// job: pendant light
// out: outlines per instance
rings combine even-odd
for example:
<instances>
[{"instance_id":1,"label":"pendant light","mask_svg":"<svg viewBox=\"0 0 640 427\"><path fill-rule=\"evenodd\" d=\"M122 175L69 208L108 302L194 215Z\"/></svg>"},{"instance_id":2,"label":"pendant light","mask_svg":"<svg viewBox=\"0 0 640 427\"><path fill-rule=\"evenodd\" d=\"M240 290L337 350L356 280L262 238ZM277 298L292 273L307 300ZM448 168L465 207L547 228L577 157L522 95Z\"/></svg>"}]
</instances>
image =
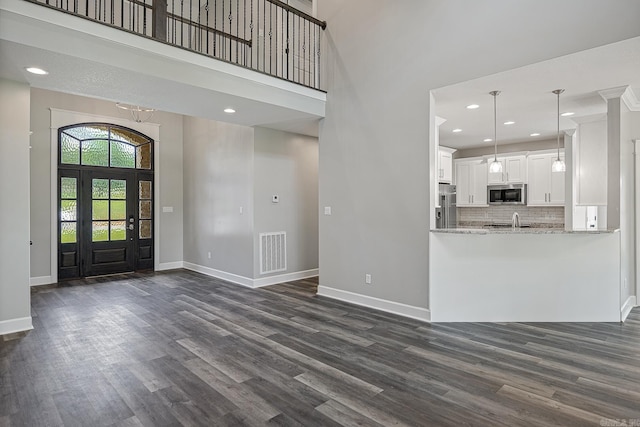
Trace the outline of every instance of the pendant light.
<instances>
[{"instance_id":1,"label":"pendant light","mask_svg":"<svg viewBox=\"0 0 640 427\"><path fill-rule=\"evenodd\" d=\"M560 98L560 94L564 92L564 89L557 89L552 92L557 95L557 157L554 161L552 165L552 172L566 172L566 166L564 161L560 159Z\"/></svg>"},{"instance_id":2,"label":"pendant light","mask_svg":"<svg viewBox=\"0 0 640 427\"><path fill-rule=\"evenodd\" d=\"M500 91L493 91L489 93L494 97L494 160L490 163L489 168L489 173L502 173L502 163L497 160L497 117L496 98L500 93Z\"/></svg>"}]
</instances>

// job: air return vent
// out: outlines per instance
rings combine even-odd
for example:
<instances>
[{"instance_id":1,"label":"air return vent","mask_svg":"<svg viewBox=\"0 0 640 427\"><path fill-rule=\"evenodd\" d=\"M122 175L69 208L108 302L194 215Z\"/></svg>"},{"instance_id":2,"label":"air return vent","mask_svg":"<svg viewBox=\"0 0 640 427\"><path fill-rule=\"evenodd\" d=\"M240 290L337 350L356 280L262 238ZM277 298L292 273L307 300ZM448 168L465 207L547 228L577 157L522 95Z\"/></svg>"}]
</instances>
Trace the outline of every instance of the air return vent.
<instances>
[{"instance_id":1,"label":"air return vent","mask_svg":"<svg viewBox=\"0 0 640 427\"><path fill-rule=\"evenodd\" d=\"M286 232L272 232L268 233L260 233L260 274L286 271Z\"/></svg>"}]
</instances>

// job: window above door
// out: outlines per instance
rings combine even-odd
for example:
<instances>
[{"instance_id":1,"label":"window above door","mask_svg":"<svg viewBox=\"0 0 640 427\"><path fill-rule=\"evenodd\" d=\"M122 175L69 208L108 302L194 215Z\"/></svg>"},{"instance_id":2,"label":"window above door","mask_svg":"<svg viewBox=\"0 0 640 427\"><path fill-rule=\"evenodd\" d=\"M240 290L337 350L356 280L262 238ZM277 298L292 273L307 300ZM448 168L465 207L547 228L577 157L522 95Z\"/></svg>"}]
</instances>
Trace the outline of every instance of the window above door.
<instances>
[{"instance_id":1,"label":"window above door","mask_svg":"<svg viewBox=\"0 0 640 427\"><path fill-rule=\"evenodd\" d=\"M107 124L84 123L60 128L59 163L65 165L97 166L101 167L152 170L153 148L153 140L138 132L125 127Z\"/></svg>"}]
</instances>

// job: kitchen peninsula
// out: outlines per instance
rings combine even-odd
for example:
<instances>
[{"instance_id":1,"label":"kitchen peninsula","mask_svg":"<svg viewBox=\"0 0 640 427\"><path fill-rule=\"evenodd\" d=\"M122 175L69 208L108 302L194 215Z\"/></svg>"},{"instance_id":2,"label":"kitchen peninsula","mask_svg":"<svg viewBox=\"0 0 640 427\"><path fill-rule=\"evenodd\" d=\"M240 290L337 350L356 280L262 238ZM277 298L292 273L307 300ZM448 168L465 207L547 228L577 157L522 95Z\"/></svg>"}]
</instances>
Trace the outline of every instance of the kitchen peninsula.
<instances>
[{"instance_id":1,"label":"kitchen peninsula","mask_svg":"<svg viewBox=\"0 0 640 427\"><path fill-rule=\"evenodd\" d=\"M430 234L430 286L431 320L435 322L459 321L478 322L575 322L588 321L615 322L621 320L620 259L620 231L567 231L558 229L530 228L510 229L452 229L432 230Z\"/></svg>"}]
</instances>

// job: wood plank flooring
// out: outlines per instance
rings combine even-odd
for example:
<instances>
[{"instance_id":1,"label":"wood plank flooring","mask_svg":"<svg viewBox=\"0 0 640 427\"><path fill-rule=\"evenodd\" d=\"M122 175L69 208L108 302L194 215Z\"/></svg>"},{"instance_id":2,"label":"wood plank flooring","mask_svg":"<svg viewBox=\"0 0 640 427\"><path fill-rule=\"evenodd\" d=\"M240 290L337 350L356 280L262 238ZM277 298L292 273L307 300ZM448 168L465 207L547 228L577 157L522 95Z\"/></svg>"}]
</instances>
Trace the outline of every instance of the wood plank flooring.
<instances>
[{"instance_id":1,"label":"wood plank flooring","mask_svg":"<svg viewBox=\"0 0 640 427\"><path fill-rule=\"evenodd\" d=\"M317 281L305 280L253 290L188 271L179 270L165 273L136 273L34 288L32 298L34 331L0 338L0 426L241 426L245 425L322 426L454 426L640 425L640 310L636 307L624 324L507 324L467 323L427 324L315 296Z\"/></svg>"}]
</instances>

